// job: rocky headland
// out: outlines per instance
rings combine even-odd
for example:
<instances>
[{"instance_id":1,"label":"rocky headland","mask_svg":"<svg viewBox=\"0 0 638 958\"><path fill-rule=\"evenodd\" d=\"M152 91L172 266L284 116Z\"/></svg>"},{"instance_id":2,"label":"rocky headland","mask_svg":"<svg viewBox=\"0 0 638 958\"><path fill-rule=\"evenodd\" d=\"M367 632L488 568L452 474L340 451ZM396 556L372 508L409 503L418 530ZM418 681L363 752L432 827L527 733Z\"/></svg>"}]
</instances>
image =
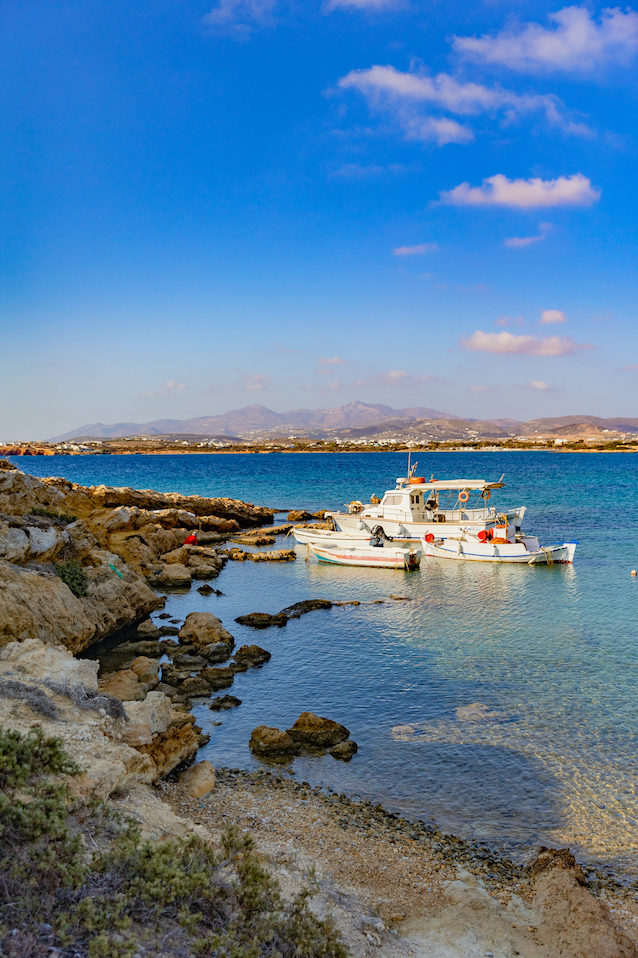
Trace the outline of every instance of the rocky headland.
<instances>
[{"instance_id":1,"label":"rocky headland","mask_svg":"<svg viewBox=\"0 0 638 958\"><path fill-rule=\"evenodd\" d=\"M380 954L388 957L473 958L477 956L542 958L637 958L638 906L632 890L600 875L590 886L568 851L543 850L530 865L513 864L484 847L441 834L430 824L406 820L377 806L295 782L292 763L298 752L329 752L336 759L350 761L358 750L347 727L305 710L287 731L259 725L246 745L266 765L259 774L214 768L210 761L197 761L198 749L209 740L190 712L192 698L208 699L213 713L242 705L229 691L238 672L268 667L271 652L254 643L236 649L234 637L212 613L194 611L178 622L162 611L165 599L156 589L187 589L217 578L228 560L291 561L295 551L246 552L242 547L267 546L291 526L272 526L274 511L234 500L78 485L62 479L35 479L0 460L0 739L14 748L38 735L59 740L76 766L55 779L63 783L67 813L82 846L98 848L92 827L80 825L100 802L103 812L135 821L140 838L162 857L174 854L161 842L175 842L175 861L192 861L183 849L222 849L213 869L221 900L234 888L237 906L214 904L223 916L224 940L217 917L205 922L190 900L171 912L169 893L159 919L148 902L106 932L85 917L99 898L89 879L80 932L66 939L46 917L11 924L14 892L0 904L0 952L6 958L124 956L264 955L334 956ZM284 627L290 619L343 603L309 599L274 614L248 613L236 620L257 629ZM23 821L31 802L27 784L11 791L0 768L0 819L17 808ZM251 896L259 886L270 925L249 920L240 891L252 875ZM0 866L14 846L1 825ZM127 852L138 864L153 854L129 843ZM290 522L322 516L301 513L289 515ZM198 531L198 545L183 544L191 531ZM254 853L241 837L250 831L255 839Z\"/></svg>"}]
</instances>

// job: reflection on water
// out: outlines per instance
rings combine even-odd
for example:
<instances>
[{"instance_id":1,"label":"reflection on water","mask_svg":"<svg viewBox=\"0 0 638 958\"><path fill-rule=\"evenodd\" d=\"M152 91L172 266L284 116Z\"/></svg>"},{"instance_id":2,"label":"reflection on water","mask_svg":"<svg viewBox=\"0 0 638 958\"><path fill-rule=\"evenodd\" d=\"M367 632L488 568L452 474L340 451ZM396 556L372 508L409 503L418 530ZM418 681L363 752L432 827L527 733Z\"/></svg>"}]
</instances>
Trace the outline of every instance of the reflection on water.
<instances>
[{"instance_id":1,"label":"reflection on water","mask_svg":"<svg viewBox=\"0 0 638 958\"><path fill-rule=\"evenodd\" d=\"M263 723L286 728L306 709L346 723L361 750L348 766L327 756L295 758L296 777L371 797L465 835L501 842L522 853L538 843L568 845L587 862L612 861L619 870L638 872L637 846L638 633L635 612L638 584L628 573L638 566L638 512L635 501L637 459L631 456L467 455L427 456L426 474L497 476L507 470L506 502L530 506L525 525L545 542L579 539L574 567L522 567L430 560L416 573L336 567L305 561L302 548L295 563L229 563L217 583L224 597L172 593L166 609L182 619L190 611L211 611L220 616L239 644L259 643L273 654L267 666L237 675L232 690L244 703L232 712L212 714L204 701L195 705L199 723L213 735L204 753L216 764L257 767L247 745L252 728ZM403 458L384 456L171 457L95 458L84 465L90 477L83 477L81 459L26 464L31 468L64 473L71 466L75 480L204 493L223 492L261 502L311 508L330 507L388 488L402 471ZM254 611L273 612L308 597L361 601L361 605L313 612L280 628L257 633L234 622L236 616Z\"/></svg>"}]
</instances>

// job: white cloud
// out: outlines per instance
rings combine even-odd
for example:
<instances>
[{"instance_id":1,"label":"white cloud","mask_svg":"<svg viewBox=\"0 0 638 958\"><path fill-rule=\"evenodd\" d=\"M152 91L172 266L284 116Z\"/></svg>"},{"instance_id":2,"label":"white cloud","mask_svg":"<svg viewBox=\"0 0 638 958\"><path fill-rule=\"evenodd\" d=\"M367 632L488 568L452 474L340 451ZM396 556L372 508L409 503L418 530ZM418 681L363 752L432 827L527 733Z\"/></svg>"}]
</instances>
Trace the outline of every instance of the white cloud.
<instances>
[{"instance_id":1,"label":"white cloud","mask_svg":"<svg viewBox=\"0 0 638 958\"><path fill-rule=\"evenodd\" d=\"M501 114L504 122L511 122L523 115L541 111L550 123L558 125L566 132L582 135L590 132L585 126L569 121L564 114L564 107L560 100L552 94L516 94L497 85L492 87L470 82L462 82L445 72L434 76L423 73L400 71L391 66L376 65L370 68L352 71L338 81L338 86L343 90L355 89L365 97L371 110L388 114L403 130L406 138L435 143L440 146L450 143L467 143L475 138L470 127L448 116L430 116L428 110L448 112L461 117L475 116L486 113L493 115Z\"/></svg>"},{"instance_id":2,"label":"white cloud","mask_svg":"<svg viewBox=\"0 0 638 958\"><path fill-rule=\"evenodd\" d=\"M517 237L505 238L504 245L509 248L523 248L535 244L544 240L548 232L550 232L552 228L552 223L541 223L539 226L540 232L538 235L523 237Z\"/></svg>"},{"instance_id":3,"label":"white cloud","mask_svg":"<svg viewBox=\"0 0 638 958\"><path fill-rule=\"evenodd\" d=\"M395 256L402 256L421 255L436 251L439 248L437 243L424 243L412 246L405 246L396 248L392 251Z\"/></svg>"},{"instance_id":4,"label":"white cloud","mask_svg":"<svg viewBox=\"0 0 638 958\"><path fill-rule=\"evenodd\" d=\"M345 365L345 360L342 359L336 356L333 357L323 358L318 361L322 365L327 365L338 366Z\"/></svg>"},{"instance_id":5,"label":"white cloud","mask_svg":"<svg viewBox=\"0 0 638 958\"><path fill-rule=\"evenodd\" d=\"M540 324L550 324L563 323L567 321L566 315L563 311L557 310L543 310L540 319Z\"/></svg>"},{"instance_id":6,"label":"white cloud","mask_svg":"<svg viewBox=\"0 0 638 958\"><path fill-rule=\"evenodd\" d=\"M556 388L543 381L530 381L527 385L531 388L540 391L552 391Z\"/></svg>"},{"instance_id":7,"label":"white cloud","mask_svg":"<svg viewBox=\"0 0 638 958\"><path fill-rule=\"evenodd\" d=\"M244 375L242 381L242 388L247 391L260 391L266 388L272 380L272 377L265 375Z\"/></svg>"},{"instance_id":8,"label":"white cloud","mask_svg":"<svg viewBox=\"0 0 638 958\"><path fill-rule=\"evenodd\" d=\"M524 209L561 206L588 206L600 199L601 191L594 188L588 178L581 174L575 174L571 176L560 176L553 180L544 180L537 178L509 180L504 174L497 174L483 180L481 187L470 187L469 183L465 182L451 190L440 193L441 201L447 204L461 206L501 206Z\"/></svg>"},{"instance_id":9,"label":"white cloud","mask_svg":"<svg viewBox=\"0 0 638 958\"><path fill-rule=\"evenodd\" d=\"M258 28L270 25L274 22L274 11L279 0L220 0L204 18L204 23L219 32L233 36L237 39L246 39Z\"/></svg>"},{"instance_id":10,"label":"white cloud","mask_svg":"<svg viewBox=\"0 0 638 958\"><path fill-rule=\"evenodd\" d=\"M606 8L596 21L584 6L569 6L548 16L555 26L549 30L536 23L529 23L518 29L505 30L493 36L471 37L453 37L453 46L456 52L479 62L503 65L519 72L554 71L559 70L587 73L607 64L627 63L638 50L638 14L628 9L625 13L619 8Z\"/></svg>"},{"instance_id":11,"label":"white cloud","mask_svg":"<svg viewBox=\"0 0 638 958\"><path fill-rule=\"evenodd\" d=\"M592 348L587 344L578 344L568 337L551 336L540 339L531 335L516 335L508 332L488 333L478 330L470 337L461 339L460 343L462 347L468 350L486 352L497 354L518 354L540 356L555 356L572 355L584 349Z\"/></svg>"},{"instance_id":12,"label":"white cloud","mask_svg":"<svg viewBox=\"0 0 638 958\"><path fill-rule=\"evenodd\" d=\"M169 379L166 384L157 390L152 390L146 391L140 394L143 398L166 398L166 397L178 394L183 390L188 388L187 384L180 383Z\"/></svg>"}]
</instances>

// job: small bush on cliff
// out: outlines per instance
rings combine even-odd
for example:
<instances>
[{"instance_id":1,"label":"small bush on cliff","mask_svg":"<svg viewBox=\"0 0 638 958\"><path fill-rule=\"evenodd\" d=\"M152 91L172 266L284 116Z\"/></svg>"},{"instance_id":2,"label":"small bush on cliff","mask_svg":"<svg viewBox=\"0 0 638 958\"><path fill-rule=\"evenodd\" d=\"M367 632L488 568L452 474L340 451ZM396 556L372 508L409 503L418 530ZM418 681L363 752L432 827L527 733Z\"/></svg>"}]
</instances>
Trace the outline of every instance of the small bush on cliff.
<instances>
[{"instance_id":1,"label":"small bush on cliff","mask_svg":"<svg viewBox=\"0 0 638 958\"><path fill-rule=\"evenodd\" d=\"M56 573L69 588L76 597L85 597L87 594L87 576L78 560L73 559L66 562L59 563L55 562L53 563Z\"/></svg>"},{"instance_id":2,"label":"small bush on cliff","mask_svg":"<svg viewBox=\"0 0 638 958\"><path fill-rule=\"evenodd\" d=\"M61 523L65 525L75 522L77 518L77 516L60 513L55 512L42 507L34 507L30 513L31 515L50 519Z\"/></svg>"},{"instance_id":3,"label":"small bush on cliff","mask_svg":"<svg viewBox=\"0 0 638 958\"><path fill-rule=\"evenodd\" d=\"M136 823L123 823L103 806L85 811L83 820L69 813L67 786L50 781L50 775L75 774L80 770L65 753L59 740L46 738L38 728L26 735L0 729L0 955L4 958L44 958L55 946L80 958L130 958L143 944L148 952L165 951L164 943L169 936L174 952L212 958L346 958L347 953L330 922L317 919L308 907L309 891L305 890L291 903L283 902L276 882L259 863L250 838L230 828L223 837L220 853L199 838L142 844Z\"/></svg>"}]
</instances>

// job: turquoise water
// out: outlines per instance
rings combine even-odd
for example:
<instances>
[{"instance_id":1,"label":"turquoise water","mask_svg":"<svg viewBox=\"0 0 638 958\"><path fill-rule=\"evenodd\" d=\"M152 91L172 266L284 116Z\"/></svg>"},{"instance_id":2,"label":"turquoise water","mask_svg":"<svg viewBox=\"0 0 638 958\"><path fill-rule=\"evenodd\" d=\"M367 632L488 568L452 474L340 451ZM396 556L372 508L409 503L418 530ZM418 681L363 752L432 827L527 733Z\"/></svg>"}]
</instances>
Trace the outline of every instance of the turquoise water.
<instances>
[{"instance_id":1,"label":"turquoise water","mask_svg":"<svg viewBox=\"0 0 638 958\"><path fill-rule=\"evenodd\" d=\"M267 666L237 676L232 690L244 703L233 712L211 713L204 704L195 706L200 724L213 735L203 754L215 763L254 768L247 744L251 729L261 723L287 728L303 709L326 715L346 724L361 750L348 766L327 757L295 759L296 777L371 797L395 809L435 820L448 831L489 841L522 855L539 843L568 845L588 864L608 863L625 876L638 873L637 823L638 819L638 630L636 623L637 581L628 573L638 566L636 499L637 459L630 455L518 453L421 453L419 472L427 476L497 478L504 472L507 485L496 502L529 507L524 528L537 533L543 543L579 539L574 567L503 567L430 560L419 573L343 568L304 562L305 548L294 564L229 563L216 582L224 597L171 593L166 609L182 619L190 611L209 610L220 616L239 644L256 642L273 652ZM281 508L334 508L353 499L383 493L405 469L404 454L49 457L14 461L36 475L62 475L75 481L234 497ZM275 612L301 598L359 599L363 605L314 612L281 628L256 633L233 622L235 616L252 611ZM407 596L411 601L394 601L389 595Z\"/></svg>"}]
</instances>

